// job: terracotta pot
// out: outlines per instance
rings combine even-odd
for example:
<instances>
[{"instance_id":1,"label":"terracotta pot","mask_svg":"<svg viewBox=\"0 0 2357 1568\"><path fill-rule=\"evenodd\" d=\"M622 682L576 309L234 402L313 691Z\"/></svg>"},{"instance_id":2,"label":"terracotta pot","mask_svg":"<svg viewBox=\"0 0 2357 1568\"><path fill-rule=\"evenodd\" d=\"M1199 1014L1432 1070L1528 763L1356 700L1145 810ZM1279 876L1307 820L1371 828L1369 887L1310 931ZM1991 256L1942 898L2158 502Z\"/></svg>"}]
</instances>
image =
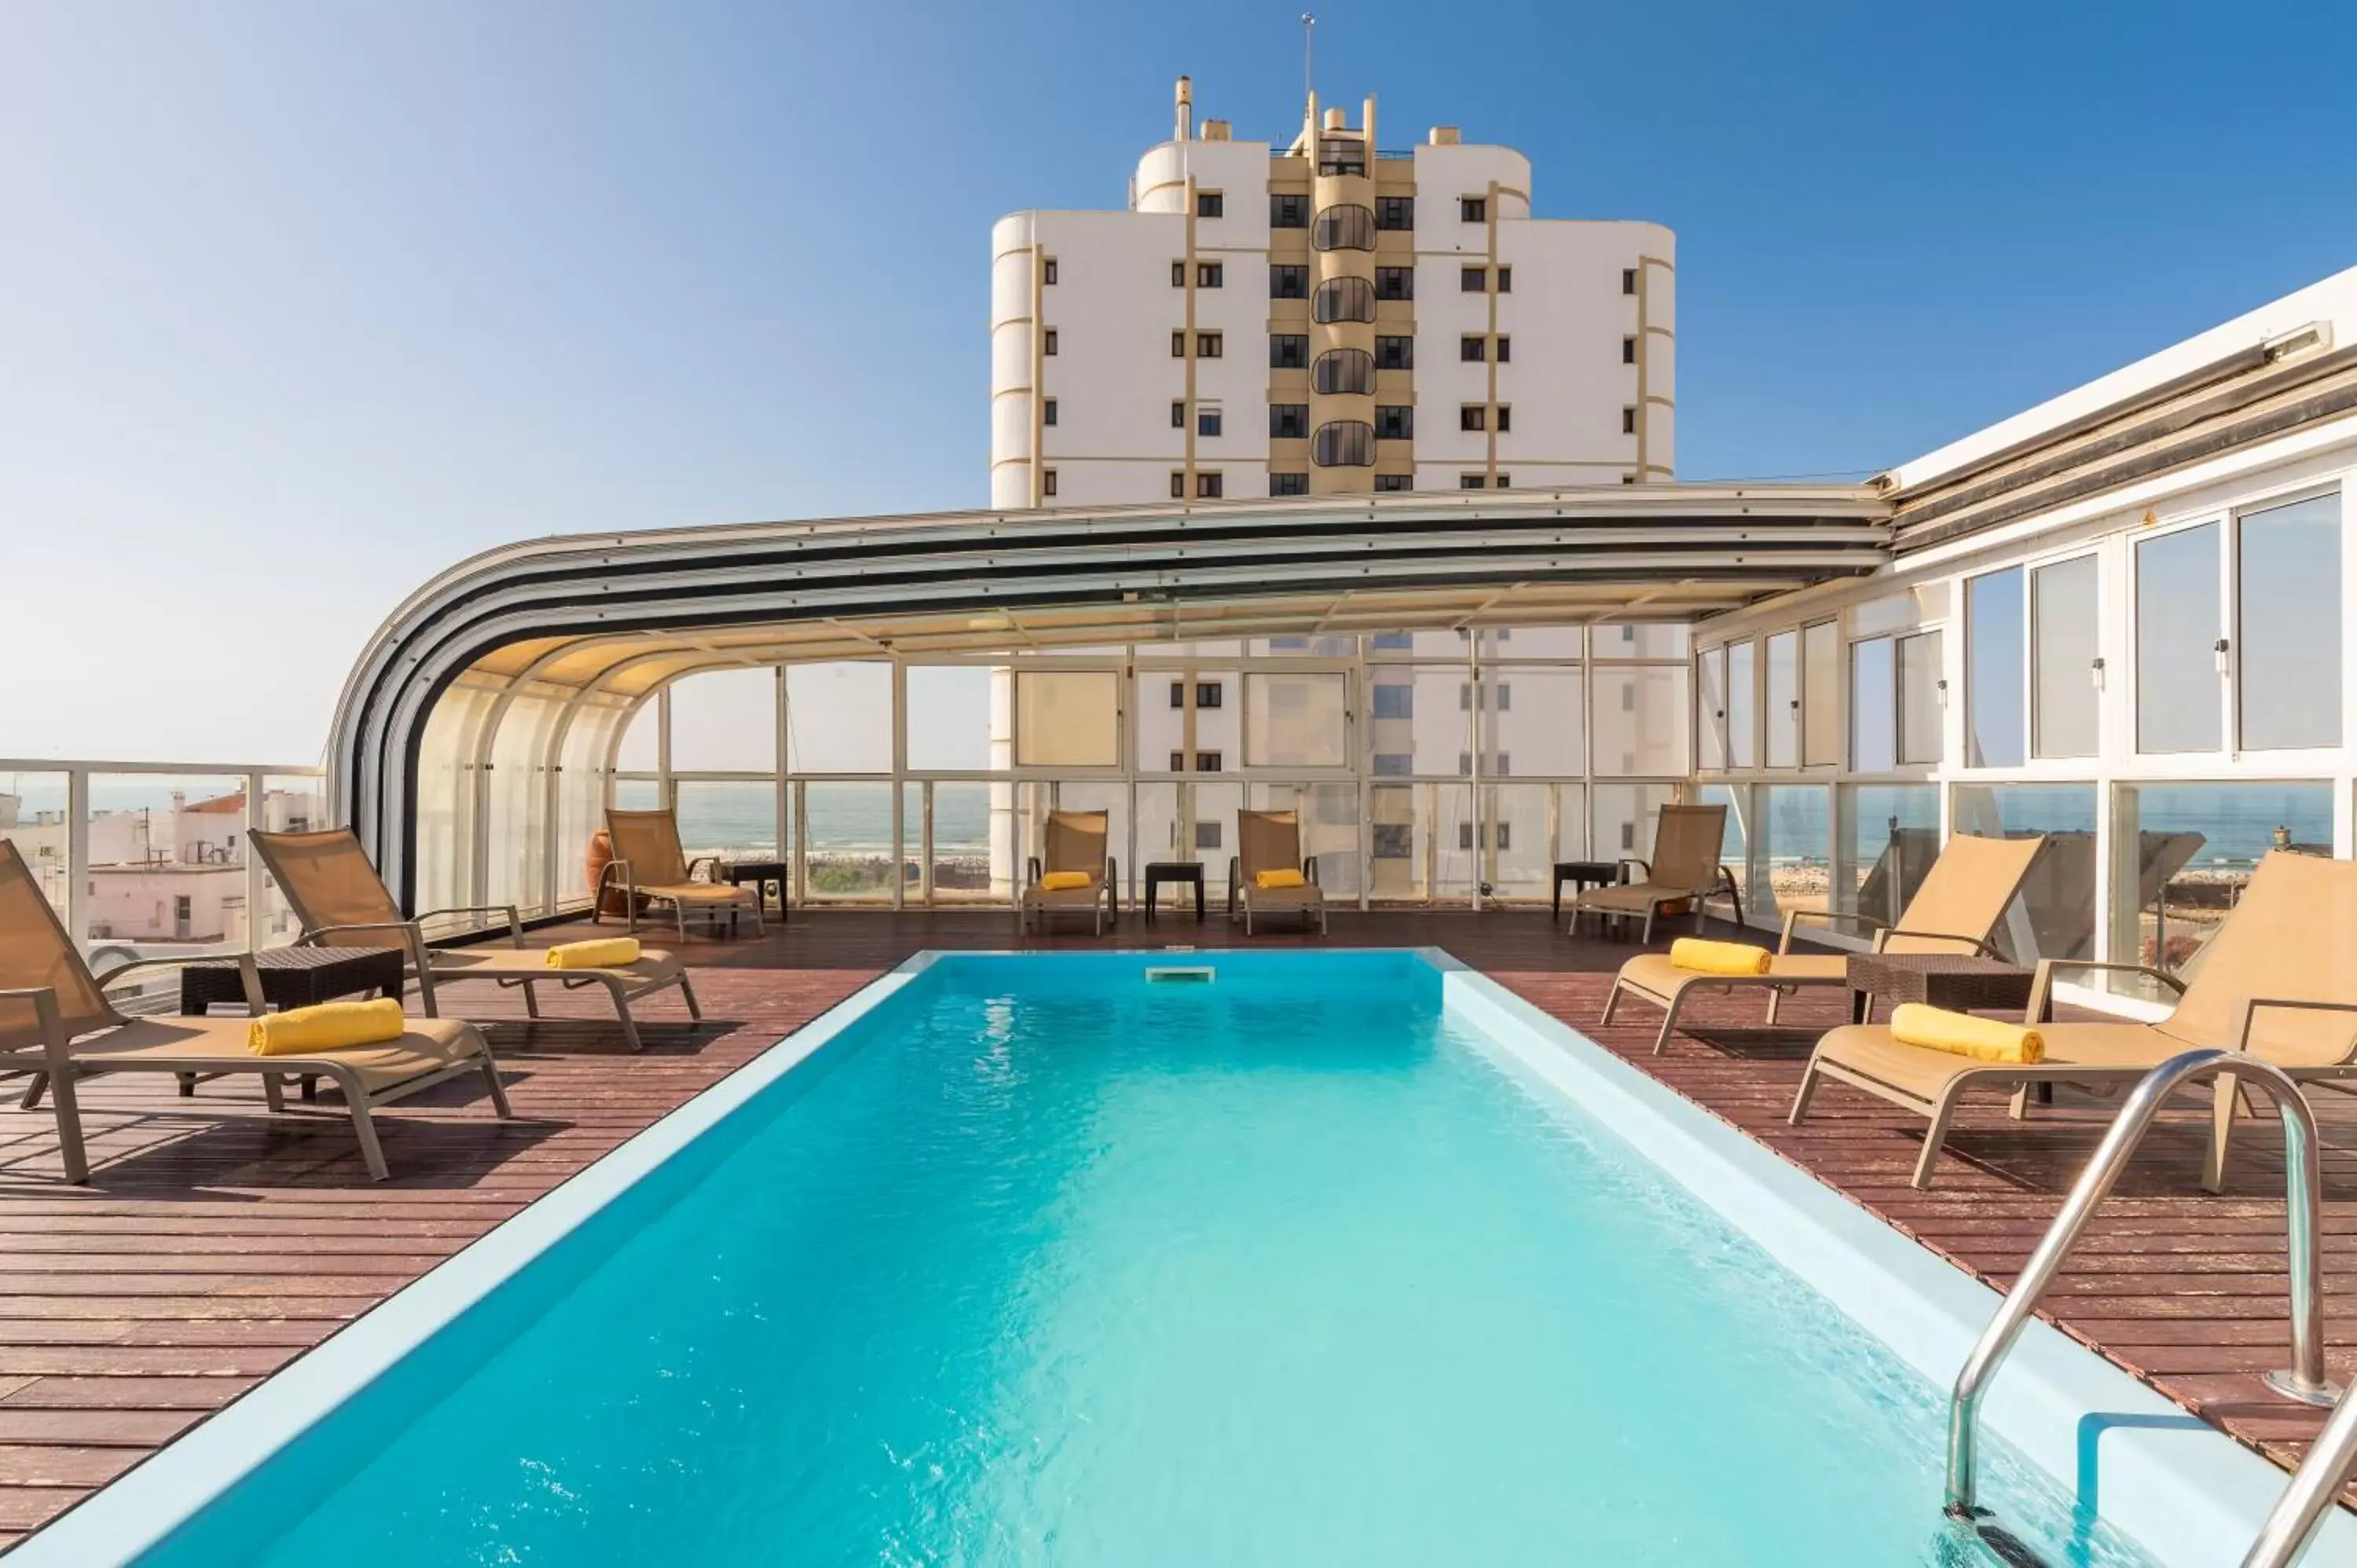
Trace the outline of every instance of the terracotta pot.
<instances>
[{"instance_id":1,"label":"terracotta pot","mask_svg":"<svg viewBox=\"0 0 2357 1568\"><path fill-rule=\"evenodd\" d=\"M587 887L594 898L597 898L600 880L607 867L614 858L609 832L601 827L591 835L585 856ZM630 913L628 896L619 886L607 888L600 898L599 910L600 915L627 918Z\"/></svg>"}]
</instances>

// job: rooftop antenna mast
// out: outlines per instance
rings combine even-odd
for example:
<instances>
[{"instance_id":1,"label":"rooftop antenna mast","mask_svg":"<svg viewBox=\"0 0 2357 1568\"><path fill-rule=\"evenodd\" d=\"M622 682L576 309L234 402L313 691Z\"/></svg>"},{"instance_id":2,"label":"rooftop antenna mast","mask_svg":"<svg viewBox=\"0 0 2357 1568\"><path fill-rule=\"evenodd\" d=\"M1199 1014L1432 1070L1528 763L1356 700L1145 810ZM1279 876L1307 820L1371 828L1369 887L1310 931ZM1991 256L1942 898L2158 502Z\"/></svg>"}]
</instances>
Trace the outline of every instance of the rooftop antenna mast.
<instances>
[{"instance_id":1,"label":"rooftop antenna mast","mask_svg":"<svg viewBox=\"0 0 2357 1568\"><path fill-rule=\"evenodd\" d=\"M1305 104L1310 101L1314 92L1312 69L1314 48L1314 31L1318 19L1313 13L1304 12L1299 18L1304 29L1304 71Z\"/></svg>"}]
</instances>

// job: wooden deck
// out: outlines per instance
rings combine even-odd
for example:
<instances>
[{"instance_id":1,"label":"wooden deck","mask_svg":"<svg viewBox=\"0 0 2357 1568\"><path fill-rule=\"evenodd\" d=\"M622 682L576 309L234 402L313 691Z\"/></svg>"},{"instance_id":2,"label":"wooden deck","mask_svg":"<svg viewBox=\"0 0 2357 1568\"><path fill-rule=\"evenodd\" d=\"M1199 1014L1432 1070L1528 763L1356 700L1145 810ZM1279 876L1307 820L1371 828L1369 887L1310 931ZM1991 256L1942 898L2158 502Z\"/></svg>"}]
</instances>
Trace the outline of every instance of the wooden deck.
<instances>
[{"instance_id":1,"label":"wooden deck","mask_svg":"<svg viewBox=\"0 0 2357 1568\"><path fill-rule=\"evenodd\" d=\"M0 1114L0 1546L30 1530L291 1360L408 1281L916 950L1017 945L1005 912L802 912L762 940L688 942L706 1020L692 1025L673 995L641 1008L648 1049L633 1058L585 993L557 1016L527 1024L507 993L466 987L451 1000L491 1020L519 1120L494 1122L478 1088L453 1083L380 1116L393 1181L371 1184L333 1103L269 1117L252 1085L208 1083L192 1102L138 1077L97 1080L83 1090L95 1172L86 1189L62 1185L49 1112ZM1836 1084L1824 1089L1810 1124L1794 1130L1782 1120L1811 1040L1841 1015L1828 995L1791 1004L1778 1031L1760 1028L1758 1003L1703 1003L1667 1057L1648 1054L1657 1018L1633 1006L1609 1030L1594 1022L1626 944L1566 940L1542 913L1337 913L1329 945L1441 945L1753 1135L1959 1266L2002 1286L2018 1272L2107 1120L2107 1103L2072 1096L2018 1125L1994 1101L1964 1117L1929 1193L1907 1185L1922 1124ZM2295 1463L2322 1415L2266 1394L2257 1375L2285 1360L2287 1320L2281 1162L2267 1124L2240 1142L2224 1196L2198 1192L2201 1122L2190 1110L2158 1131L2049 1299L2062 1327L2279 1463ZM2328 1321L2334 1376L2357 1370L2357 1103L2324 1094ZM1220 922L1126 918L1125 943L1227 945L1242 939ZM1022 944L1093 947L1084 936Z\"/></svg>"}]
</instances>

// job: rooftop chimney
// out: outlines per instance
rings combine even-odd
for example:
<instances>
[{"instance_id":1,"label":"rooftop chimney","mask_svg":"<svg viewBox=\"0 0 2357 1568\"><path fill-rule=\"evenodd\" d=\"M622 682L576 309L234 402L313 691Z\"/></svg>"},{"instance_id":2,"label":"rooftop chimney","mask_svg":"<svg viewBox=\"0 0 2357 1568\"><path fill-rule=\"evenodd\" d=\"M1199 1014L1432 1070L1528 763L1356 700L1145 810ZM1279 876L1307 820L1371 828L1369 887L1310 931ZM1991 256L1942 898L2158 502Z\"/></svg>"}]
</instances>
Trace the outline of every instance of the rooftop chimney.
<instances>
[{"instance_id":1,"label":"rooftop chimney","mask_svg":"<svg viewBox=\"0 0 2357 1568\"><path fill-rule=\"evenodd\" d=\"M1175 117L1174 140L1184 142L1192 138L1191 81L1189 77L1182 75L1177 81L1175 93Z\"/></svg>"},{"instance_id":2,"label":"rooftop chimney","mask_svg":"<svg viewBox=\"0 0 2357 1568\"><path fill-rule=\"evenodd\" d=\"M1429 144L1436 146L1460 145L1461 135L1459 128L1455 126L1433 126L1429 132Z\"/></svg>"},{"instance_id":3,"label":"rooftop chimney","mask_svg":"<svg viewBox=\"0 0 2357 1568\"><path fill-rule=\"evenodd\" d=\"M1225 142L1231 140L1232 127L1228 120L1213 118L1205 120L1202 129L1202 139L1208 142Z\"/></svg>"}]
</instances>

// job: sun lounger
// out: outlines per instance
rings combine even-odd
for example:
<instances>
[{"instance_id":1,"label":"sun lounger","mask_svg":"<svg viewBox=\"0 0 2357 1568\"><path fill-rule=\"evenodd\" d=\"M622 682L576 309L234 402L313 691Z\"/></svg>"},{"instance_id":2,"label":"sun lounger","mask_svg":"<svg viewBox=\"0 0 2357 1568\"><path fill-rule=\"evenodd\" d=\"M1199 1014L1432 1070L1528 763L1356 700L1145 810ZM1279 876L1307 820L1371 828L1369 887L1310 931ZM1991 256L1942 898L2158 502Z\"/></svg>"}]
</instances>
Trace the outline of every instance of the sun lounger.
<instances>
[{"instance_id":1,"label":"sun lounger","mask_svg":"<svg viewBox=\"0 0 2357 1568\"><path fill-rule=\"evenodd\" d=\"M404 916L350 828L293 832L253 832L250 837L256 854L303 926L298 941L325 947L401 946L408 951L407 972L420 986L422 1010L430 1017L439 1015L438 987L464 980L522 988L528 1016L540 1016L536 986L554 984L568 990L593 985L608 990L631 1051L642 1047L630 1005L651 993L676 984L692 1017L702 1016L684 965L672 953L648 949L631 964L606 968L552 970L541 952L523 950L520 918L514 906L427 911L414 918ZM422 923L444 915L500 915L507 920L511 947L428 948Z\"/></svg>"},{"instance_id":2,"label":"sun lounger","mask_svg":"<svg viewBox=\"0 0 2357 1568\"><path fill-rule=\"evenodd\" d=\"M1313 922L1321 935L1328 930L1326 902L1318 884L1316 858L1302 855L1298 811L1243 811L1238 813L1238 854L1231 859L1229 873L1229 913L1232 920L1241 912L1247 936L1253 934L1255 917L1296 916L1307 926ZM1258 883L1263 873L1285 874L1291 871L1300 878L1298 886L1262 887Z\"/></svg>"},{"instance_id":3,"label":"sun lounger","mask_svg":"<svg viewBox=\"0 0 2357 1568\"><path fill-rule=\"evenodd\" d=\"M1829 1032L1815 1048L1790 1115L1801 1123L1821 1082L1833 1079L1926 1116L1930 1122L1913 1185L1928 1187L1938 1151L1963 1096L1984 1089L2014 1094L2016 1115L2026 1114L2028 1089L2063 1082L2093 1087L2135 1080L2172 1056L2202 1047L2250 1053L2304 1083L2339 1083L2357 1079L2357 864L2280 852L2268 854L2186 980L2142 965L2043 959L2033 983L2032 1018L2044 1016L2057 973L2097 970L2143 973L2180 993L2174 1012L2159 1023L2103 1022L2040 1023L2045 1055L2037 1064L1992 1064L1899 1043L1885 1026L1850 1026ZM2204 1185L2215 1191L2222 1184L2237 1092L2232 1075L2222 1075L2214 1093L2212 1133Z\"/></svg>"},{"instance_id":4,"label":"sun lounger","mask_svg":"<svg viewBox=\"0 0 2357 1568\"><path fill-rule=\"evenodd\" d=\"M1044 929L1053 915L1085 913L1091 917L1096 936L1117 916L1117 862L1108 854L1109 815L1106 811L1050 811L1045 827L1045 857L1029 857L1028 881L1017 906L1019 929ZM1042 886L1043 876L1086 876L1085 885L1050 888Z\"/></svg>"},{"instance_id":5,"label":"sun lounger","mask_svg":"<svg viewBox=\"0 0 2357 1568\"><path fill-rule=\"evenodd\" d=\"M1846 954L1795 954L1791 950L1797 924L1803 919L1854 924L1873 930L1873 951L1992 954L1988 939L2011 903L2042 845L2040 838L1997 839L1959 835L1951 839L1895 926L1861 913L1796 909L1787 911L1778 949L1763 974L1736 977L1679 969L1666 953L1643 953L1624 964L1603 1009L1602 1022L1609 1024L1624 994L1641 998L1664 1011L1653 1054L1665 1051L1686 996L1701 988L1723 993L1741 988L1767 993L1767 1023L1773 1025L1782 995L1804 988L1846 988Z\"/></svg>"},{"instance_id":6,"label":"sun lounger","mask_svg":"<svg viewBox=\"0 0 2357 1568\"><path fill-rule=\"evenodd\" d=\"M190 1075L259 1074L269 1110L283 1111L282 1078L324 1077L342 1090L368 1170L379 1181L389 1174L371 1116L374 1110L458 1076L480 1074L499 1117L511 1114L497 1068L480 1032L455 1020L413 1019L400 1038L371 1045L267 1057L253 1054L245 1042L251 1017L127 1017L107 1001L106 986L130 971L181 961L176 959L144 959L113 969L103 980L92 975L13 844L0 839L0 1072L33 1075L21 1104L32 1109L46 1090L51 1096L67 1180L80 1185L89 1178L77 1084L102 1073L142 1071ZM249 1007L261 1010L261 983L249 957L242 965Z\"/></svg>"},{"instance_id":7,"label":"sun lounger","mask_svg":"<svg viewBox=\"0 0 2357 1568\"><path fill-rule=\"evenodd\" d=\"M599 921L608 886L623 890L630 931L636 932L642 903L670 906L679 938L686 940L686 916L691 909L708 916L752 911L757 937L763 933L762 904L756 888L694 880L694 866L717 857L687 858L682 844L674 810L627 811L608 807L606 817L613 857L601 872L592 908L592 924Z\"/></svg>"},{"instance_id":8,"label":"sun lounger","mask_svg":"<svg viewBox=\"0 0 2357 1568\"><path fill-rule=\"evenodd\" d=\"M1740 897L1719 864L1727 811L1725 805L1665 805L1660 810L1652 860L1631 859L1646 872L1639 882L1587 890L1577 897L1569 928L1576 932L1581 914L1641 918L1643 941L1651 942L1654 921L1660 915L1692 908L1697 931L1702 929L1705 900L1724 895L1735 897L1738 923L1742 918Z\"/></svg>"}]
</instances>

